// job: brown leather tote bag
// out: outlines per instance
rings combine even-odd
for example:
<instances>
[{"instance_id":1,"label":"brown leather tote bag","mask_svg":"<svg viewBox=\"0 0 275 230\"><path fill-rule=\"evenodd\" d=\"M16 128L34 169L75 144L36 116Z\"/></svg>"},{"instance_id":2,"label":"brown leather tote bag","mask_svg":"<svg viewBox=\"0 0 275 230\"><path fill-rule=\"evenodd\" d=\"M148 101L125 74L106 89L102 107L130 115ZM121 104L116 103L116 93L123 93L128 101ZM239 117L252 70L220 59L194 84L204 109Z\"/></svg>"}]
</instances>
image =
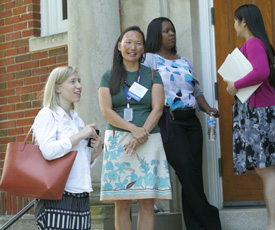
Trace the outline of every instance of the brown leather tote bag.
<instances>
[{"instance_id":1,"label":"brown leather tote bag","mask_svg":"<svg viewBox=\"0 0 275 230\"><path fill-rule=\"evenodd\" d=\"M41 199L60 200L63 194L65 185L75 158L78 151L72 151L60 158L50 161L46 160L43 156L38 146L26 143L32 129L32 127L23 142L16 142L8 143L4 163L0 185L1 189L13 195L23 197L28 197Z\"/></svg>"}]
</instances>

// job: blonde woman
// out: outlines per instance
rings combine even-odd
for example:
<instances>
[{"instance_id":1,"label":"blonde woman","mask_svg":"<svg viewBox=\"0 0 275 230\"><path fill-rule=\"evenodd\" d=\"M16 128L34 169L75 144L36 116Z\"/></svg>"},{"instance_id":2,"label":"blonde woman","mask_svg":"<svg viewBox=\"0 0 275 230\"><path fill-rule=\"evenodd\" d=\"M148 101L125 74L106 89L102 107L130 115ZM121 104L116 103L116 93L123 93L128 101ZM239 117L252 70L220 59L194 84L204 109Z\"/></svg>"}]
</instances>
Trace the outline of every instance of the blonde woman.
<instances>
[{"instance_id":1,"label":"blonde woman","mask_svg":"<svg viewBox=\"0 0 275 230\"><path fill-rule=\"evenodd\" d=\"M91 221L90 210L89 193L92 192L90 170L91 166L94 165L96 157L102 152L101 136L96 134L95 128L95 124L85 125L74 109L74 104L80 100L82 88L77 70L74 67L67 66L54 69L49 76L44 90L43 107L39 112L34 121L33 129L35 138L45 159L52 160L62 157L72 150L77 150L78 152L65 186L65 190L61 200L38 200L35 206L35 212L37 223L39 229L64 229L68 230L73 229L91 230ZM91 142L92 150L88 148L88 138L93 138Z\"/></svg>"}]
</instances>

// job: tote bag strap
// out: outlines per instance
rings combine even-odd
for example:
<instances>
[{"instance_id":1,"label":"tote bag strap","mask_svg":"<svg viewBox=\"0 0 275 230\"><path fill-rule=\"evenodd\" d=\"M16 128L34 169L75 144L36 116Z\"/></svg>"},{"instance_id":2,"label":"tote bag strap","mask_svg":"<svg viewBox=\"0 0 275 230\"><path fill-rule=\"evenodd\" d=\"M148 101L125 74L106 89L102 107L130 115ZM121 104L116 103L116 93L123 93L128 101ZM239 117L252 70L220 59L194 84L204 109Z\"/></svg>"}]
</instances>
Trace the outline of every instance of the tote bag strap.
<instances>
[{"instance_id":1,"label":"tote bag strap","mask_svg":"<svg viewBox=\"0 0 275 230\"><path fill-rule=\"evenodd\" d=\"M28 132L24 140L24 144L26 144L28 138L33 128L33 127L32 125Z\"/></svg>"},{"instance_id":2,"label":"tote bag strap","mask_svg":"<svg viewBox=\"0 0 275 230\"><path fill-rule=\"evenodd\" d=\"M25 147L27 140L32 130L33 126L32 125L26 136L24 140L23 145L21 145L20 150L21 151L23 151Z\"/></svg>"}]
</instances>

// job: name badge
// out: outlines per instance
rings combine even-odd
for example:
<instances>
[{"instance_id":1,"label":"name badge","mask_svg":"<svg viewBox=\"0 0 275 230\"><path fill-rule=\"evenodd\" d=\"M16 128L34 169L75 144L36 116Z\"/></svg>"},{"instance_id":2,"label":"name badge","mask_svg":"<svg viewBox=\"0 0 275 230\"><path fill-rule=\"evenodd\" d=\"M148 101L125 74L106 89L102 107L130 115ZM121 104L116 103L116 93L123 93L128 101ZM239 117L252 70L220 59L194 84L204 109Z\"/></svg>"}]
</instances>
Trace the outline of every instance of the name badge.
<instances>
[{"instance_id":1,"label":"name badge","mask_svg":"<svg viewBox=\"0 0 275 230\"><path fill-rule=\"evenodd\" d=\"M133 109L131 108L125 108L124 111L124 119L127 121L132 121L133 119Z\"/></svg>"},{"instance_id":2,"label":"name badge","mask_svg":"<svg viewBox=\"0 0 275 230\"><path fill-rule=\"evenodd\" d=\"M135 82L134 82L131 87L130 87L128 92L128 96L130 96L137 101L140 101L144 96L148 90L148 89L141 85Z\"/></svg>"}]
</instances>

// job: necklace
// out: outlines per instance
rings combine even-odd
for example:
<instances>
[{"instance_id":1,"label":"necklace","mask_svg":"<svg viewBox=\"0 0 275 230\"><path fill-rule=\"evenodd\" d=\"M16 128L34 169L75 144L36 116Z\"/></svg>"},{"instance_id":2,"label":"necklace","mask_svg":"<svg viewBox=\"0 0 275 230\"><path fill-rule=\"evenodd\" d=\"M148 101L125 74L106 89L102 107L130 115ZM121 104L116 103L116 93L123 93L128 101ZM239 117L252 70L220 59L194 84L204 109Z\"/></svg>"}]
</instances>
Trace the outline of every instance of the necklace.
<instances>
[{"instance_id":1,"label":"necklace","mask_svg":"<svg viewBox=\"0 0 275 230\"><path fill-rule=\"evenodd\" d=\"M125 78L123 80L125 85L130 88L131 86L132 85L128 83ZM139 74L140 70L140 66L137 73L136 80L135 81L139 80L138 79Z\"/></svg>"}]
</instances>

